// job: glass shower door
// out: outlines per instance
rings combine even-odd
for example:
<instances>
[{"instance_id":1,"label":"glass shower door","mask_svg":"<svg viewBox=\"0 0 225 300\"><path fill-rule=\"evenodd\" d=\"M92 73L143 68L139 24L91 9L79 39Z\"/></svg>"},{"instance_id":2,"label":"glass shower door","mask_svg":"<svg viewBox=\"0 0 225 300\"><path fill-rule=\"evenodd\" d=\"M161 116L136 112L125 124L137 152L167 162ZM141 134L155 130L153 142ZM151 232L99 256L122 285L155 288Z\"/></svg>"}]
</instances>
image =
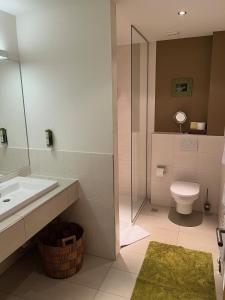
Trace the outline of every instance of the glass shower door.
<instances>
[{"instance_id":1,"label":"glass shower door","mask_svg":"<svg viewBox=\"0 0 225 300\"><path fill-rule=\"evenodd\" d=\"M147 39L133 26L131 28L131 216L132 222L134 222L147 196L147 133L148 101L148 64L149 44Z\"/></svg>"}]
</instances>

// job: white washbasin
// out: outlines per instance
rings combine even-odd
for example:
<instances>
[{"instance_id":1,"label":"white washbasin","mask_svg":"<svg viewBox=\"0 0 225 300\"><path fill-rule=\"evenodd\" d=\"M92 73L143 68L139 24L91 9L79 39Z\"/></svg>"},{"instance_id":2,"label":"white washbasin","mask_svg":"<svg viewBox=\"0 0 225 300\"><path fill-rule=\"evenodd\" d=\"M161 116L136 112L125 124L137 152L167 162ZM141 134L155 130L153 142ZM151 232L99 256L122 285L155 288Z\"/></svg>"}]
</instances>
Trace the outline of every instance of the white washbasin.
<instances>
[{"instance_id":1,"label":"white washbasin","mask_svg":"<svg viewBox=\"0 0 225 300\"><path fill-rule=\"evenodd\" d=\"M29 177L16 177L0 184L0 221L8 217L14 213L43 195L52 190L58 186L58 182L54 180L40 179Z\"/></svg>"}]
</instances>

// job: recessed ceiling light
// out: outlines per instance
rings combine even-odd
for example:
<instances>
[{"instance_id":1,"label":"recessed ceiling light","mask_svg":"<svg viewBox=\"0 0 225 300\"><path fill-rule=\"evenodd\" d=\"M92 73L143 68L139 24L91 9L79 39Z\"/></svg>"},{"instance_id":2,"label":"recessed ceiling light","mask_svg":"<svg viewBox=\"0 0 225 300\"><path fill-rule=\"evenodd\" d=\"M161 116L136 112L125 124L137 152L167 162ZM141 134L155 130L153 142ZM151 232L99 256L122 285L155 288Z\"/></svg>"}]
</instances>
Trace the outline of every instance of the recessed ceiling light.
<instances>
[{"instance_id":1,"label":"recessed ceiling light","mask_svg":"<svg viewBox=\"0 0 225 300\"><path fill-rule=\"evenodd\" d=\"M184 16L188 13L186 11L182 10L178 12L178 15L180 16Z\"/></svg>"}]
</instances>

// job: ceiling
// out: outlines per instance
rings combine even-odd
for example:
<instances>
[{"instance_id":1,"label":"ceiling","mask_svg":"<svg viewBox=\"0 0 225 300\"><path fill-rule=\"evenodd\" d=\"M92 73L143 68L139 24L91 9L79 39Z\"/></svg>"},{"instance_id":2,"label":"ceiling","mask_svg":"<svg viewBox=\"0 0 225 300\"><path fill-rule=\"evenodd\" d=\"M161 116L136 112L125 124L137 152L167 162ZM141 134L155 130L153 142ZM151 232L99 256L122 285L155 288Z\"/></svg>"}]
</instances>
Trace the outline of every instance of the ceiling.
<instances>
[{"instance_id":1,"label":"ceiling","mask_svg":"<svg viewBox=\"0 0 225 300\"><path fill-rule=\"evenodd\" d=\"M120 44L124 44L130 41L130 36L129 26L133 24L151 41L199 36L210 35L215 31L225 30L225 0L117 0L117 20L118 42ZM182 17L178 15L178 11L183 10L187 11L187 15ZM179 32L179 35L168 35L168 34Z\"/></svg>"},{"instance_id":2,"label":"ceiling","mask_svg":"<svg viewBox=\"0 0 225 300\"><path fill-rule=\"evenodd\" d=\"M116 0L117 4L117 19L118 41L119 44L129 43L130 39L130 25L133 24L151 41L160 40L207 35L211 34L215 31L225 30L225 0ZM47 6L54 6L56 2L61 4L75 1L77 0L0 0L0 9L15 15L19 15L30 10L41 8L45 8ZM178 16L177 11L184 10L189 13L183 17ZM175 33L179 31L179 35L172 36L168 36L168 33Z\"/></svg>"},{"instance_id":3,"label":"ceiling","mask_svg":"<svg viewBox=\"0 0 225 300\"><path fill-rule=\"evenodd\" d=\"M0 0L0 10L4 11L17 16L23 14L32 10L41 9L47 7L53 7L57 3L63 5L65 2L65 4L72 3L77 0Z\"/></svg>"},{"instance_id":4,"label":"ceiling","mask_svg":"<svg viewBox=\"0 0 225 300\"><path fill-rule=\"evenodd\" d=\"M25 0L0 0L0 10L7 12L14 15L18 15L24 12L30 8L28 6L32 5L31 4L31 2L35 2L32 0L29 1Z\"/></svg>"}]
</instances>

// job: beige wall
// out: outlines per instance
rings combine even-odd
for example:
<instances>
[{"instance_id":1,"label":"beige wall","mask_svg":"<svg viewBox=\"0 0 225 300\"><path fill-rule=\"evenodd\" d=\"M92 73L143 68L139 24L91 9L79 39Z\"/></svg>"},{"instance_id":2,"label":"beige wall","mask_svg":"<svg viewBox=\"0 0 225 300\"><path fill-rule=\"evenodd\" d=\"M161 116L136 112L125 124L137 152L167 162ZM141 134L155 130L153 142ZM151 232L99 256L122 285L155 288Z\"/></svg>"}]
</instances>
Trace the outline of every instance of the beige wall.
<instances>
[{"instance_id":1,"label":"beige wall","mask_svg":"<svg viewBox=\"0 0 225 300\"><path fill-rule=\"evenodd\" d=\"M225 119L225 31L222 32L218 32L214 33L213 39L212 60L211 72L210 93L209 101L208 120L208 134L213 135L224 135Z\"/></svg>"},{"instance_id":2,"label":"beige wall","mask_svg":"<svg viewBox=\"0 0 225 300\"><path fill-rule=\"evenodd\" d=\"M179 130L173 119L175 112L181 110L187 113L188 117L188 122L184 129L188 130L190 121L207 121L208 106L210 75L211 60L212 36L208 36L204 37L190 38L164 41L157 42L157 54L156 77L156 99L155 122L155 131L164 132L175 132ZM189 78L187 77L193 78L193 95L190 97L171 97L171 81L175 78Z\"/></svg>"},{"instance_id":3,"label":"beige wall","mask_svg":"<svg viewBox=\"0 0 225 300\"><path fill-rule=\"evenodd\" d=\"M207 135L213 135L222 136L224 132L225 122L224 114L225 110L225 54L225 31L220 32L216 32L211 36L181 39L157 42L157 56L156 79L156 96L155 131L160 132L177 132L178 128L173 120L173 116L176 111L182 110L188 114L188 121L184 127L185 131L189 129L190 121L207 122L208 126ZM171 97L171 81L175 78L189 78L193 78L193 95L190 97Z\"/></svg>"},{"instance_id":4,"label":"beige wall","mask_svg":"<svg viewBox=\"0 0 225 300\"><path fill-rule=\"evenodd\" d=\"M155 133L152 138L152 166L151 189L151 196L152 204L165 206L169 206L174 203L170 193L170 185L175 181L183 181L198 182L201 187L201 192L200 199L195 202L194 207L197 210L202 210L204 202L206 198L206 190L208 187L209 193L209 200L212 205L212 212L216 214L218 213L220 194L221 170L221 160L224 144L224 137L197 135L164 134ZM197 143L197 151L184 151L181 145L185 140ZM156 169L158 165L164 165L166 168L166 173L164 177L156 177Z\"/></svg>"}]
</instances>

